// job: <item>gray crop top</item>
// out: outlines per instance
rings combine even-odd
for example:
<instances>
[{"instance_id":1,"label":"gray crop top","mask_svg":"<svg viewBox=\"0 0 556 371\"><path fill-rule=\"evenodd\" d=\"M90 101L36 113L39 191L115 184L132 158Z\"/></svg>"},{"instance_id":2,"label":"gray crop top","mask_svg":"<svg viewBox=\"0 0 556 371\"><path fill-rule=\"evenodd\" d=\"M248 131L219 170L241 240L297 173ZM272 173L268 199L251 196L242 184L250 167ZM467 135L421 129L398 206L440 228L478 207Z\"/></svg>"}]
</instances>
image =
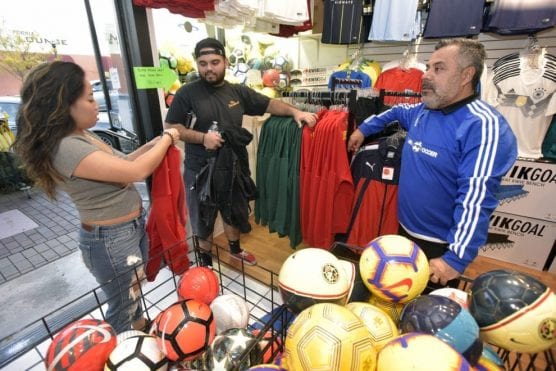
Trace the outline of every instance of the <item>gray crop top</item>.
<instances>
[{"instance_id":1,"label":"gray crop top","mask_svg":"<svg viewBox=\"0 0 556 371\"><path fill-rule=\"evenodd\" d=\"M142 203L140 195L132 183L123 187L119 184L85 179L73 176L73 172L77 166L86 156L99 149L88 141L83 136L71 135L63 138L53 158L53 167L64 177L64 182L59 184L60 188L68 194L77 208L81 221L98 221L111 219L127 215L138 208ZM124 159L125 154L113 149L113 154Z\"/></svg>"}]
</instances>

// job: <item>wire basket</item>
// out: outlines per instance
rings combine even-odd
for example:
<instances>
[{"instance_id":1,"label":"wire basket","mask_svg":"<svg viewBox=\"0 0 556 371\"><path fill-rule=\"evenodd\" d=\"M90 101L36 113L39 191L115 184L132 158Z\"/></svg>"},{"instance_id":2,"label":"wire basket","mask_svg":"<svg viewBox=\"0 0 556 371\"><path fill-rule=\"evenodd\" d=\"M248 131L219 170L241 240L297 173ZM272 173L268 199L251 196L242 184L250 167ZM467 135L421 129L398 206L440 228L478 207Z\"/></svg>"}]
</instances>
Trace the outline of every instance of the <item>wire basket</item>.
<instances>
[{"instance_id":1,"label":"wire basket","mask_svg":"<svg viewBox=\"0 0 556 371\"><path fill-rule=\"evenodd\" d=\"M292 317L281 302L280 296L277 290L277 274L261 266L246 266L243 262L232 260L227 262L223 252L227 250L213 244L213 269L219 278L220 286L220 294L234 294L244 299L249 307L249 327L259 329L257 339L261 340L266 333L271 335L261 353L275 358L281 350L276 344L283 344L287 327ZM37 351L43 359L29 368L34 368L44 363L44 351L52 339L58 332L71 323L82 318L104 319L107 299L99 286L94 289L53 310L46 315L19 330L0 339L0 370L29 352ZM142 278L143 283L140 293L144 316L151 320L161 311L178 300L177 289L180 277L167 268L163 268L153 282L146 282L146 278ZM190 266L197 266L199 260L194 248L198 243L197 239L189 238L187 242L191 247L188 254ZM242 359L247 356L252 348L247 348ZM134 266L136 276L139 277L138 269Z\"/></svg>"},{"instance_id":2,"label":"wire basket","mask_svg":"<svg viewBox=\"0 0 556 371\"><path fill-rule=\"evenodd\" d=\"M234 294L243 298L250 307L250 327L260 329L256 339L261 340L265 334L272 334L269 340L260 355L270 352L272 360L279 355L285 342L287 328L294 318L282 303L278 288L278 274L260 266L246 266L241 262L228 259L227 249L213 244L212 254L214 259L213 270L217 273L220 283L220 294ZM4 337L0 341L0 370L32 350L40 352L59 331L72 322L85 317L104 318L107 299L100 286L65 304L16 332ZM164 268L159 274L154 282L145 283L141 289L141 297L145 316L151 320L161 311L176 301L179 276ZM516 353L501 348L493 347L504 363L506 370L556 370L556 362L553 349L534 354ZM345 244L336 243L330 249L337 257L354 262L358 262L358 254L347 248ZM188 242L191 247L188 254L192 266L197 266L199 260L195 253L198 249L198 240L190 238ZM459 289L469 292L472 284L472 279L462 277L458 285ZM240 358L238 364L248 357L256 342L247 348ZM44 359L31 367L44 363Z\"/></svg>"}]
</instances>

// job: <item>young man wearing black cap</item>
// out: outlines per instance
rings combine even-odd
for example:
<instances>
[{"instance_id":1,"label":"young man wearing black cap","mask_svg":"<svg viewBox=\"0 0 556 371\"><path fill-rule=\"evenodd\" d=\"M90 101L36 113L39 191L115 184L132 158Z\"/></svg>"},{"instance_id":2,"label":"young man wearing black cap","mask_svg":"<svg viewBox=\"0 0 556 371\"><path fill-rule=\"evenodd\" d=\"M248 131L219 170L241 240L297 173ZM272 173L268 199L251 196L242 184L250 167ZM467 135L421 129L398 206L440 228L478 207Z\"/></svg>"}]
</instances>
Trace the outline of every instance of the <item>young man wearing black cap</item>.
<instances>
[{"instance_id":1,"label":"young man wearing black cap","mask_svg":"<svg viewBox=\"0 0 556 371\"><path fill-rule=\"evenodd\" d=\"M195 48L195 58L200 79L181 87L176 93L166 117L165 128L175 127L179 130L181 139L186 143L185 184L190 223L194 235L200 237L201 248L205 251L210 251L215 218L220 210L224 223L224 231L229 243L231 256L250 265L256 264L256 258L250 253L240 248L240 233L245 233L251 230L248 220L248 198L241 194L242 188L231 180L239 172L248 178L250 174L246 158L246 146L252 138L241 129L243 115L261 115L266 112L279 116L291 116L299 125L306 124L311 127L316 124L317 116L313 113L303 112L288 104L276 99L271 99L243 85L232 84L224 80L226 70L228 63L224 47L220 41L208 37L198 42ZM207 169L211 169L209 177L217 184L212 184L212 189L222 190L224 183L230 182L230 197L222 202L221 192L210 207L205 196L206 189L202 189L202 179ZM214 170L222 174L222 163L232 165L227 176L212 176ZM212 260L209 254L201 253L201 265L212 265ZM193 127L186 126L187 119L192 113L196 118ZM219 131L208 130L213 123L217 123ZM222 151L217 152L226 143Z\"/></svg>"}]
</instances>

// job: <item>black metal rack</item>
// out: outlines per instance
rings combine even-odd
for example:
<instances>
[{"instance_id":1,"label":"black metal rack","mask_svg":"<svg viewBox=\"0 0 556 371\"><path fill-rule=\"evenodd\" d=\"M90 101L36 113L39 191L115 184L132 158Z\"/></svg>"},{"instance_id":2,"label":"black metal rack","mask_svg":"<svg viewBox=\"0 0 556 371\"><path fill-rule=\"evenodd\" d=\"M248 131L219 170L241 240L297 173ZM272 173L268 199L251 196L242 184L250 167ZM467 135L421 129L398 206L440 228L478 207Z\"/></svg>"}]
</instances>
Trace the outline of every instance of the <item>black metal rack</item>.
<instances>
[{"instance_id":1,"label":"black metal rack","mask_svg":"<svg viewBox=\"0 0 556 371\"><path fill-rule=\"evenodd\" d=\"M261 266L247 267L242 263L230 264L223 259L221 252L226 250L213 244L213 269L217 274L221 285L220 294L234 294L241 297L252 307L249 324L256 324L261 328L257 337L260 341L266 333L271 333L271 338L261 354L265 354L270 348L272 356L276 357L281 350L276 345L275 339L279 337L282 345L285 339L287 324L292 320L292 316L288 315L286 307L280 304L276 294L278 278L277 274ZM28 352L35 350L40 354L39 347L42 343L51 339L61 330L69 324L94 312L100 313L100 317L104 318L103 306L107 301L100 286L76 298L27 325L21 329L0 339L0 370ZM180 277L173 273L168 278L155 280L155 284L147 290L141 289L140 294L145 316L151 321L154 317L152 313L163 302L176 295L176 291ZM195 253L198 249L198 240L194 238L189 238L188 243L191 248L189 252L191 266L197 266L199 260ZM248 285L249 281L270 288L270 295L264 295ZM155 293L160 294L155 302L146 299L147 295ZM139 277L138 267L132 267L137 277ZM260 316L252 312L264 312L266 316ZM282 324L281 329L276 329L276 323ZM247 274L247 268L252 273L256 273L257 278L252 274ZM245 354L246 358L251 349L246 349Z\"/></svg>"}]
</instances>

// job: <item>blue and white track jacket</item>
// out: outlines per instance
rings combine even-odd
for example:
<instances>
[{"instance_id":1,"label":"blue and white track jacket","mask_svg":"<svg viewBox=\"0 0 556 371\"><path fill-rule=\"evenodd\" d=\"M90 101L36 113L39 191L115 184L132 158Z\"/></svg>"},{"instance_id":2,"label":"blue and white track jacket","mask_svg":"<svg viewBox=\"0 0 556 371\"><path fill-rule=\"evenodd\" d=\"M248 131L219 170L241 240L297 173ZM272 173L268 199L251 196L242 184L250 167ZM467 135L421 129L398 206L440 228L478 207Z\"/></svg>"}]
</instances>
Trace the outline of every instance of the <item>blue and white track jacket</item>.
<instances>
[{"instance_id":1,"label":"blue and white track jacket","mask_svg":"<svg viewBox=\"0 0 556 371\"><path fill-rule=\"evenodd\" d=\"M511 167L517 156L517 148L515 136L504 117L488 104L473 96L440 110L427 109L424 104L410 105L398 105L383 113L369 117L358 128L366 136L380 131L391 122L399 121L402 127L408 131L403 150L398 193L398 219L402 226L415 237L434 242L448 243L448 250L442 257L450 266L462 273L470 262L477 256L479 248L486 242L490 216L498 202L495 195L502 177Z\"/></svg>"}]
</instances>

